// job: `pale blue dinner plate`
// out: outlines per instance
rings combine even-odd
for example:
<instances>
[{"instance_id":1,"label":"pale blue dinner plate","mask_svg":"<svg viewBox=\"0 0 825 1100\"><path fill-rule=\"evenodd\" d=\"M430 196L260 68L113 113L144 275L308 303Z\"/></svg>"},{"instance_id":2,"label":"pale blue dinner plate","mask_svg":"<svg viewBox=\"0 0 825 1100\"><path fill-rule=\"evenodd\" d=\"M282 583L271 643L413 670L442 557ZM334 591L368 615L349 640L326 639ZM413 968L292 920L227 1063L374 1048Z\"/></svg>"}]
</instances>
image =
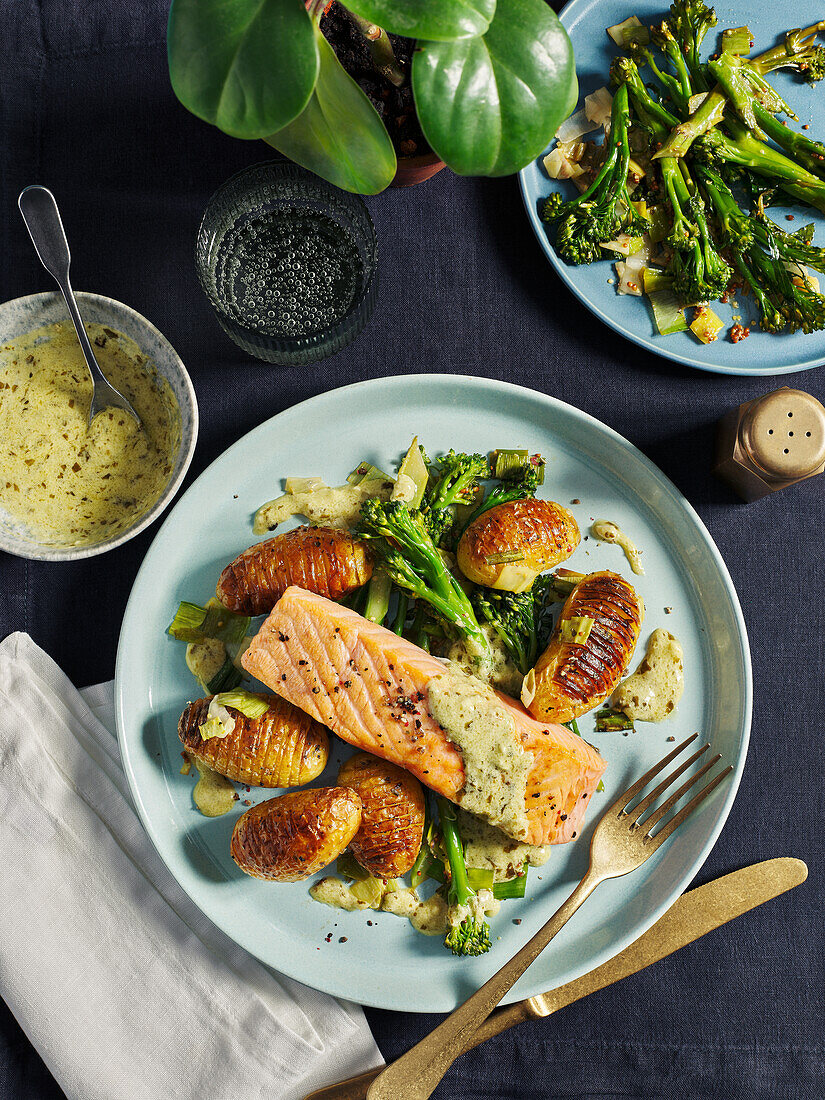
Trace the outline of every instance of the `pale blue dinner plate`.
<instances>
[{"instance_id":1,"label":"pale blue dinner plate","mask_svg":"<svg viewBox=\"0 0 825 1100\"><path fill-rule=\"evenodd\" d=\"M744 375L773 375L808 370L825 362L825 332L772 335L760 331L756 323L758 310L751 299L740 293L736 312L745 324L752 321L749 338L733 345L726 336L733 322L731 305L711 304L726 325L717 341L703 346L690 332L658 336L646 298L618 295L608 280L616 275L609 259L589 265L569 266L558 258L551 243L553 230L538 217L538 204L553 190L562 190L569 198L577 194L573 184L550 180L542 165L543 154L520 172L521 193L534 234L559 278L600 320L628 339L658 355L706 371ZM573 43L582 105L584 96L609 83L609 64L618 51L605 30L634 14L646 25L660 21L668 13L668 4L659 0L643 0L629 5L618 0L571 0L559 16ZM705 38L703 58L715 48L717 33L727 26L749 26L755 39L754 55L772 47L786 29L811 26L823 17L819 0L794 0L794 4L755 4L750 0L734 0L710 5L716 9L719 24ZM769 78L800 118L795 127L808 123L810 136L825 140L825 98L822 85L811 87L785 72L775 72ZM815 243L825 244L825 218L813 210L772 208L769 214L786 229L813 222L816 226ZM793 223L785 223L786 212L795 215ZM548 277L548 291L553 293L552 277Z\"/></svg>"},{"instance_id":2,"label":"pale blue dinner plate","mask_svg":"<svg viewBox=\"0 0 825 1100\"><path fill-rule=\"evenodd\" d=\"M700 868L728 816L745 760L751 713L751 670L744 622L730 577L712 540L689 504L655 466L623 438L593 418L550 397L506 383L445 375L370 380L315 397L275 416L235 444L205 471L178 502L159 531L139 572L125 614L117 657L116 690L119 740L134 800L148 833L179 884L222 930L270 966L323 991L382 1008L412 1011L449 1011L504 963L554 911L586 870L590 832L603 807L670 748L668 740L700 731L736 770L694 817L640 872L602 885L510 993L512 1001L565 983L604 962L638 937L672 904ZM581 730L607 758L606 793L595 796L584 833L576 842L556 848L546 867L530 871L527 899L505 902L493 925L493 949L477 959L453 958L439 940L416 934L406 920L386 914L341 912L310 900L306 884L271 884L245 877L229 857L229 837L242 805L224 817L206 820L192 805L193 778L180 775L181 748L175 727L182 708L198 691L184 661L185 646L164 633L180 600L207 601L223 566L254 541L250 522L257 506L280 493L286 475L318 475L336 485L364 458L391 469L416 433L431 455L450 448L472 451L515 446L543 453L549 461L543 493L571 508L585 534L593 517L616 520L643 549L646 574L634 581L647 607L640 652L653 628L663 626L678 636L684 645L687 688L675 716L660 725L640 725L637 734L594 734L592 717L581 719ZM608 567L632 577L620 548L587 539L568 563L582 571ZM341 758L352 751L334 738L330 766L317 785L333 784ZM241 799L272 796L255 789Z\"/></svg>"}]
</instances>

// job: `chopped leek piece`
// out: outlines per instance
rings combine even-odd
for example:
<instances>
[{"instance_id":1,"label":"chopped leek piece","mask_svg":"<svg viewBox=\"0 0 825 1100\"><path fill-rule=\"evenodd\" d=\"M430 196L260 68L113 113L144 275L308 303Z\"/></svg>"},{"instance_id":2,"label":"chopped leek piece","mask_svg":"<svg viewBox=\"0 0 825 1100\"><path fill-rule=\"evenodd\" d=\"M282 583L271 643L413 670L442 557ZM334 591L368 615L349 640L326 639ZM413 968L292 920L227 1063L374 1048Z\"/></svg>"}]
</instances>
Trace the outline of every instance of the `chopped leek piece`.
<instances>
[{"instance_id":1,"label":"chopped leek piece","mask_svg":"<svg viewBox=\"0 0 825 1100\"><path fill-rule=\"evenodd\" d=\"M226 660L218 671L205 685L207 693L215 695L221 692L230 693L242 683L243 677L233 660L227 656Z\"/></svg>"},{"instance_id":2,"label":"chopped leek piece","mask_svg":"<svg viewBox=\"0 0 825 1100\"><path fill-rule=\"evenodd\" d=\"M492 888L493 896L498 900L505 900L524 897L526 888L527 878L527 867L525 863L524 869L521 874L511 879L495 883Z\"/></svg>"},{"instance_id":3,"label":"chopped leek piece","mask_svg":"<svg viewBox=\"0 0 825 1100\"><path fill-rule=\"evenodd\" d=\"M379 908L386 889L384 880L369 876L363 880L357 881L350 886L350 893L360 902L371 908Z\"/></svg>"},{"instance_id":4,"label":"chopped leek piece","mask_svg":"<svg viewBox=\"0 0 825 1100\"><path fill-rule=\"evenodd\" d=\"M684 312L685 306L674 292L672 277L654 269L646 269L644 276L645 292L649 299L657 330L661 336L688 330Z\"/></svg>"},{"instance_id":5,"label":"chopped leek piece","mask_svg":"<svg viewBox=\"0 0 825 1100\"><path fill-rule=\"evenodd\" d=\"M649 227L647 231L648 238L653 245L662 241L668 236L670 229L668 217L667 213L663 205L652 205L647 207L646 215L649 221Z\"/></svg>"},{"instance_id":6,"label":"chopped leek piece","mask_svg":"<svg viewBox=\"0 0 825 1100\"><path fill-rule=\"evenodd\" d=\"M338 857L336 864L336 870L338 874L348 879L355 881L363 881L370 877L370 872L365 869L355 858L350 851L346 851Z\"/></svg>"},{"instance_id":7,"label":"chopped leek piece","mask_svg":"<svg viewBox=\"0 0 825 1100\"><path fill-rule=\"evenodd\" d=\"M483 889L493 890L494 886L494 871L490 869L467 867L467 876L469 885L477 892Z\"/></svg>"},{"instance_id":8,"label":"chopped leek piece","mask_svg":"<svg viewBox=\"0 0 825 1100\"><path fill-rule=\"evenodd\" d=\"M735 55L740 57L748 55L754 43L753 35L747 26L736 28L726 28L721 34L722 52Z\"/></svg>"},{"instance_id":9,"label":"chopped leek piece","mask_svg":"<svg viewBox=\"0 0 825 1100\"><path fill-rule=\"evenodd\" d=\"M485 564L501 564L517 562L525 559L524 553L520 551L509 551L507 552L502 552L489 555L485 555Z\"/></svg>"},{"instance_id":10,"label":"chopped leek piece","mask_svg":"<svg viewBox=\"0 0 825 1100\"><path fill-rule=\"evenodd\" d=\"M588 639L595 620L589 616L576 616L559 622L561 642L572 644L583 645Z\"/></svg>"},{"instance_id":11,"label":"chopped leek piece","mask_svg":"<svg viewBox=\"0 0 825 1100\"><path fill-rule=\"evenodd\" d=\"M269 708L269 701L264 697L258 694L245 691L227 691L215 696L214 701L220 706L234 708L250 719L257 719L263 716Z\"/></svg>"},{"instance_id":12,"label":"chopped leek piece","mask_svg":"<svg viewBox=\"0 0 825 1100\"><path fill-rule=\"evenodd\" d=\"M649 31L634 14L622 22L607 28L607 33L618 47L623 47L632 43L638 43L646 46L650 40Z\"/></svg>"},{"instance_id":13,"label":"chopped leek piece","mask_svg":"<svg viewBox=\"0 0 825 1100\"><path fill-rule=\"evenodd\" d=\"M429 479L429 472L416 437L414 437L410 446L399 467L398 474L399 480L403 474L412 479L415 485L415 494L409 502L410 509L416 509L420 507Z\"/></svg>"},{"instance_id":14,"label":"chopped leek piece","mask_svg":"<svg viewBox=\"0 0 825 1100\"><path fill-rule=\"evenodd\" d=\"M715 341L724 325L724 323L713 310L706 306L699 306L695 311L694 319L690 325L690 329L703 345Z\"/></svg>"},{"instance_id":15,"label":"chopped leek piece","mask_svg":"<svg viewBox=\"0 0 825 1100\"><path fill-rule=\"evenodd\" d=\"M394 479L369 462L364 460L349 474L346 480L349 485L356 486L366 480L383 480L392 482Z\"/></svg>"},{"instance_id":16,"label":"chopped leek piece","mask_svg":"<svg viewBox=\"0 0 825 1100\"><path fill-rule=\"evenodd\" d=\"M530 455L527 449L496 449L491 456L491 464L494 479L505 480L517 476L522 470L529 466L537 467L539 473L538 485L544 484L544 471L545 463L543 457L538 454Z\"/></svg>"},{"instance_id":17,"label":"chopped leek piece","mask_svg":"<svg viewBox=\"0 0 825 1100\"><path fill-rule=\"evenodd\" d=\"M548 598L553 602L564 602L573 590L584 578L584 574L565 569L559 569L552 576L552 584L548 591Z\"/></svg>"},{"instance_id":18,"label":"chopped leek piece","mask_svg":"<svg viewBox=\"0 0 825 1100\"><path fill-rule=\"evenodd\" d=\"M322 478L318 477L287 477L285 481L285 492L292 495L305 492L313 492L319 489L327 487Z\"/></svg>"},{"instance_id":19,"label":"chopped leek piece","mask_svg":"<svg viewBox=\"0 0 825 1100\"><path fill-rule=\"evenodd\" d=\"M630 730L634 728L634 724L632 719L622 712L611 708L604 708L596 714L596 729L600 732L615 730Z\"/></svg>"},{"instance_id":20,"label":"chopped leek piece","mask_svg":"<svg viewBox=\"0 0 825 1100\"><path fill-rule=\"evenodd\" d=\"M207 638L217 638L228 644L239 644L245 636L250 622L250 617L235 614L222 607L217 601L212 601L205 607L184 601L180 604L168 629L168 633L177 639L189 642L199 642Z\"/></svg>"},{"instance_id":21,"label":"chopped leek piece","mask_svg":"<svg viewBox=\"0 0 825 1100\"><path fill-rule=\"evenodd\" d=\"M644 247L645 242L643 236L631 236L627 234L622 234L610 241L600 242L599 248L611 251L624 256L629 256L634 254Z\"/></svg>"},{"instance_id":22,"label":"chopped leek piece","mask_svg":"<svg viewBox=\"0 0 825 1100\"><path fill-rule=\"evenodd\" d=\"M243 691L226 691L212 697L207 714L207 721L200 726L200 733L203 741L216 737L224 738L234 732L235 718L227 708L231 707L250 719L260 718L268 709L270 703L259 695Z\"/></svg>"}]
</instances>

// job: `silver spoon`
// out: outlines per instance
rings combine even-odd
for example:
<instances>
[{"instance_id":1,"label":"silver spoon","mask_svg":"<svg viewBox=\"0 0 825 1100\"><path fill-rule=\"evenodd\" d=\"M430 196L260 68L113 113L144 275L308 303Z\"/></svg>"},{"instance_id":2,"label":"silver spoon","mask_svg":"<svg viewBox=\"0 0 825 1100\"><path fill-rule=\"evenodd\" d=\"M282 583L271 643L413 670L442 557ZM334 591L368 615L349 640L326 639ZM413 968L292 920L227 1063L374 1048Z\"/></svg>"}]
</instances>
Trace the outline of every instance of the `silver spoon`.
<instances>
[{"instance_id":1,"label":"silver spoon","mask_svg":"<svg viewBox=\"0 0 825 1100\"><path fill-rule=\"evenodd\" d=\"M55 198L47 188L35 184L24 189L19 196L18 205L40 261L55 280L62 293L75 328L93 383L93 394L88 421L89 426L94 416L108 407L120 408L133 417L140 428L140 417L127 399L106 380L97 362L80 314L69 279L70 251Z\"/></svg>"}]
</instances>

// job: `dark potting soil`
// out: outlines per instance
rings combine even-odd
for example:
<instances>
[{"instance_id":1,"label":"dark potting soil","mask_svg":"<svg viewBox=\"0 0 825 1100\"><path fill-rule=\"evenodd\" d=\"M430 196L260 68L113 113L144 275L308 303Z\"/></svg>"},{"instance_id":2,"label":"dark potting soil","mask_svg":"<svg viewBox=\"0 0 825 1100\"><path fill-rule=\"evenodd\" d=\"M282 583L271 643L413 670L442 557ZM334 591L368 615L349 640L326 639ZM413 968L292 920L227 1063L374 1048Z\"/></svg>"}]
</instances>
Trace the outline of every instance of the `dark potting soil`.
<instances>
[{"instance_id":1,"label":"dark potting soil","mask_svg":"<svg viewBox=\"0 0 825 1100\"><path fill-rule=\"evenodd\" d=\"M409 76L415 40L391 34L389 36L398 63L408 78L400 89L380 75L373 66L369 49L363 37L336 1L321 19L320 29L332 46L340 62L368 97L382 119L399 156L418 156L431 151L424 137L416 114Z\"/></svg>"}]
</instances>

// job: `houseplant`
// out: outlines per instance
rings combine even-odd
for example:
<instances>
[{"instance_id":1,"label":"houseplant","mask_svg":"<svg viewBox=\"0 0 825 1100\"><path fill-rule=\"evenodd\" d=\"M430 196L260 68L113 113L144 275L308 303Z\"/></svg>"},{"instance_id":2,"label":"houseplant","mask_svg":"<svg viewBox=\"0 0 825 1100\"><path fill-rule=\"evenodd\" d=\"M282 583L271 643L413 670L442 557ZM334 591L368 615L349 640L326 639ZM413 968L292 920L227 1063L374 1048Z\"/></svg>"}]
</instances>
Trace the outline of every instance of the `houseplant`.
<instances>
[{"instance_id":1,"label":"houseplant","mask_svg":"<svg viewBox=\"0 0 825 1100\"><path fill-rule=\"evenodd\" d=\"M515 172L539 154L575 103L577 89L571 44L556 15L543 0L346 0L346 10L369 42L377 70L389 80L410 79L420 126L430 147L458 174L499 176ZM172 0L168 32L169 67L174 93L191 112L233 136L249 139L261 138L290 158L346 190L373 195L388 186L397 170L396 152L379 114L339 61L319 27L329 0ZM387 32L417 41L409 74L397 71Z\"/></svg>"}]
</instances>

